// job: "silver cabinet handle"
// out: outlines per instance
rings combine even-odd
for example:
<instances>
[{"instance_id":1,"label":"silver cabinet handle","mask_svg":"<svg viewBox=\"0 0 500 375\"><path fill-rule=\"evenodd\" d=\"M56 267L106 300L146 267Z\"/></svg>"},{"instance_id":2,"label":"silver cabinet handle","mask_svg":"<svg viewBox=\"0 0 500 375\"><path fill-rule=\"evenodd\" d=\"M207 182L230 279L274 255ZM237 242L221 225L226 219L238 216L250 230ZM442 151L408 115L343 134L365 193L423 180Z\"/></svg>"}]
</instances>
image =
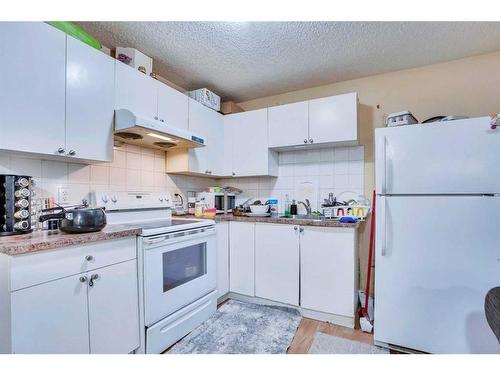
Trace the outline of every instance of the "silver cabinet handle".
<instances>
[{"instance_id":1,"label":"silver cabinet handle","mask_svg":"<svg viewBox=\"0 0 500 375\"><path fill-rule=\"evenodd\" d=\"M81 276L79 279L80 282L83 283L87 281L87 277L85 276Z\"/></svg>"},{"instance_id":2,"label":"silver cabinet handle","mask_svg":"<svg viewBox=\"0 0 500 375\"><path fill-rule=\"evenodd\" d=\"M63 148L58 148L57 152L60 154L64 154L65 153L65 149Z\"/></svg>"},{"instance_id":3,"label":"silver cabinet handle","mask_svg":"<svg viewBox=\"0 0 500 375\"><path fill-rule=\"evenodd\" d=\"M85 260L87 261L91 261L95 258L91 255L87 255L86 257L85 255Z\"/></svg>"},{"instance_id":4,"label":"silver cabinet handle","mask_svg":"<svg viewBox=\"0 0 500 375\"><path fill-rule=\"evenodd\" d=\"M299 230L300 233L303 233L304 232L304 228L302 226Z\"/></svg>"},{"instance_id":5,"label":"silver cabinet handle","mask_svg":"<svg viewBox=\"0 0 500 375\"><path fill-rule=\"evenodd\" d=\"M72 150L71 149L68 153L68 155L72 156L76 155L76 151Z\"/></svg>"},{"instance_id":6,"label":"silver cabinet handle","mask_svg":"<svg viewBox=\"0 0 500 375\"><path fill-rule=\"evenodd\" d=\"M307 139L304 139L304 140L305 145L308 141Z\"/></svg>"},{"instance_id":7,"label":"silver cabinet handle","mask_svg":"<svg viewBox=\"0 0 500 375\"><path fill-rule=\"evenodd\" d=\"M155 116L154 119L157 120L158 120L158 116Z\"/></svg>"},{"instance_id":8,"label":"silver cabinet handle","mask_svg":"<svg viewBox=\"0 0 500 375\"><path fill-rule=\"evenodd\" d=\"M232 172L232 176L235 176L236 175L235 172Z\"/></svg>"},{"instance_id":9,"label":"silver cabinet handle","mask_svg":"<svg viewBox=\"0 0 500 375\"><path fill-rule=\"evenodd\" d=\"M90 280L88 285L91 287L95 286L94 285L94 280L96 280L100 277L99 276L98 274L93 274L92 276L91 274Z\"/></svg>"},{"instance_id":10,"label":"silver cabinet handle","mask_svg":"<svg viewBox=\"0 0 500 375\"><path fill-rule=\"evenodd\" d=\"M294 226L294 230L297 231L298 227L296 226Z\"/></svg>"},{"instance_id":11,"label":"silver cabinet handle","mask_svg":"<svg viewBox=\"0 0 500 375\"><path fill-rule=\"evenodd\" d=\"M309 141L311 143L313 143L314 142L312 138L310 138Z\"/></svg>"}]
</instances>

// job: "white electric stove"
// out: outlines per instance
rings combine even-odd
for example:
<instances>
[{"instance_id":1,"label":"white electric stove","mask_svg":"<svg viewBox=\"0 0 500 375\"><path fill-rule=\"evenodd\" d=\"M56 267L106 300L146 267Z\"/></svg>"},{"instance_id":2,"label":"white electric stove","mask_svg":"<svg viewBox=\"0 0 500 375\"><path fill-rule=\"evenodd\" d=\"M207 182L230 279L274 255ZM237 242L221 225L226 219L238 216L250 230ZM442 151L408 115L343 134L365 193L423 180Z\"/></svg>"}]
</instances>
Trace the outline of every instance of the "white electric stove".
<instances>
[{"instance_id":1,"label":"white electric stove","mask_svg":"<svg viewBox=\"0 0 500 375\"><path fill-rule=\"evenodd\" d=\"M176 219L172 218L172 200L169 192L153 193L123 192L111 192L97 191L92 194L91 200L93 204L105 207L108 224L128 224L141 227L143 232L137 239L141 333L141 346L137 352L142 353L161 353L212 315L216 310L217 299L216 282L216 247L215 224L214 220Z\"/></svg>"}]
</instances>

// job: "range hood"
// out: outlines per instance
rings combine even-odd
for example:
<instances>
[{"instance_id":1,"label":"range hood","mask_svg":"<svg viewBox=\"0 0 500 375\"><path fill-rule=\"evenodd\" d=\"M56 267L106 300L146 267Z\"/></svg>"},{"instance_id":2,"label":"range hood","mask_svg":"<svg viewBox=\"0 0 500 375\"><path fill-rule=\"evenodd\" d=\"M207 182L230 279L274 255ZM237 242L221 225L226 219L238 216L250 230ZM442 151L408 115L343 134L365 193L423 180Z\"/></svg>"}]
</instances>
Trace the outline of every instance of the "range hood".
<instances>
[{"instance_id":1,"label":"range hood","mask_svg":"<svg viewBox=\"0 0 500 375\"><path fill-rule=\"evenodd\" d=\"M182 148L195 148L205 146L205 139L186 130L177 128L160 121L148 118L135 113L127 109L117 109L115 112L115 131L114 129L115 144L120 142L163 150L168 150Z\"/></svg>"}]
</instances>

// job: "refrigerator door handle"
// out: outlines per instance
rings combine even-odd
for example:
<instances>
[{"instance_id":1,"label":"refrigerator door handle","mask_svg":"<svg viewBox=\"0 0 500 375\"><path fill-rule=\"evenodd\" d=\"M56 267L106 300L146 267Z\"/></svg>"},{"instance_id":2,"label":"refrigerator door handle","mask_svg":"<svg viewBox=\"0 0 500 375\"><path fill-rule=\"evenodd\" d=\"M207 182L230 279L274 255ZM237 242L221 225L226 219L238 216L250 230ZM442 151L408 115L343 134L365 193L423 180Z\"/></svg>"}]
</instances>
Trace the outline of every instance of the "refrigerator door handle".
<instances>
[{"instance_id":1,"label":"refrigerator door handle","mask_svg":"<svg viewBox=\"0 0 500 375\"><path fill-rule=\"evenodd\" d=\"M377 225L379 229L380 238L381 256L386 256L386 224L387 220L386 215L386 199L388 199L384 196L380 196L380 203L381 203L379 207L377 207L378 211L377 216L378 216Z\"/></svg>"},{"instance_id":2,"label":"refrigerator door handle","mask_svg":"<svg viewBox=\"0 0 500 375\"><path fill-rule=\"evenodd\" d=\"M376 165L380 165L380 169L377 171L378 177L376 189L378 194L386 194L386 166L387 160L386 145L387 141L385 136L380 136L377 140L378 143L377 148L378 155L377 156Z\"/></svg>"}]
</instances>

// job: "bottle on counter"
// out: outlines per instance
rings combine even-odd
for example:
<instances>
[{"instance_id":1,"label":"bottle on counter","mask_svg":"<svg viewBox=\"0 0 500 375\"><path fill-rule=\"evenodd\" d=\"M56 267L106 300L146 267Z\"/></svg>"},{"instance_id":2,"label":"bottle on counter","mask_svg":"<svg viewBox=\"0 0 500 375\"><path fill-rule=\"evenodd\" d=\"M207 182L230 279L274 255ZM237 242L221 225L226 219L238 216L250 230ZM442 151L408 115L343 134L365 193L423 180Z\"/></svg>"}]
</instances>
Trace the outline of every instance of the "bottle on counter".
<instances>
[{"instance_id":1,"label":"bottle on counter","mask_svg":"<svg viewBox=\"0 0 500 375\"><path fill-rule=\"evenodd\" d=\"M297 215L298 210L296 200L294 200L296 199L292 200L292 204L290 206L290 215L295 216L293 215Z\"/></svg>"},{"instance_id":2,"label":"bottle on counter","mask_svg":"<svg viewBox=\"0 0 500 375\"><path fill-rule=\"evenodd\" d=\"M290 216L290 204L289 195L287 194L285 195L284 210L284 216L286 217Z\"/></svg>"}]
</instances>

